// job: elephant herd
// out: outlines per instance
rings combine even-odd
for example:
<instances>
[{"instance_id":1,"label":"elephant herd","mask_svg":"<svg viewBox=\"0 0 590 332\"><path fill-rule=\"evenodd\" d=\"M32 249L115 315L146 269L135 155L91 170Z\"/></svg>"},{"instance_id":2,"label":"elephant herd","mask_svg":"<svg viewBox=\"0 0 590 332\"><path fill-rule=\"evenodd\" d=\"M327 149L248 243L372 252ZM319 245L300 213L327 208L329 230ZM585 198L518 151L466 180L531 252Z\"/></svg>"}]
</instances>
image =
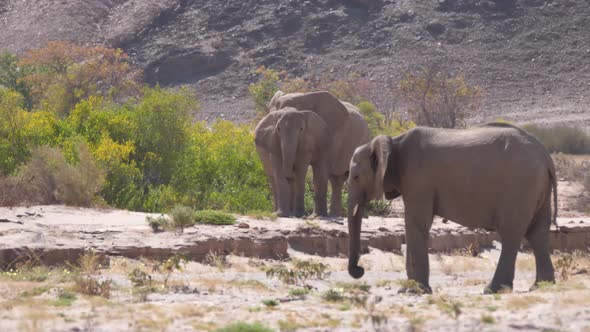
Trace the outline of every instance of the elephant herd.
<instances>
[{"instance_id":1,"label":"elephant herd","mask_svg":"<svg viewBox=\"0 0 590 332\"><path fill-rule=\"evenodd\" d=\"M303 216L304 210L305 176L310 165L313 171L314 199L314 213L318 216L327 216L327 186L330 181L332 192L329 216L340 216L342 212L341 192L344 182L348 180L349 273L354 278L361 278L365 272L358 264L361 251L361 224L365 209L371 200L383 198L391 199L401 196L405 210L406 267L408 278L417 282L423 292L430 293L429 276L428 239L434 216L438 216L468 227L497 231L503 245L494 277L484 291L490 293L512 288L516 258L522 239L526 238L534 253L536 265L536 277L533 288L540 282L554 282L554 269L550 258L549 231L552 222L556 225L557 205L557 184L553 160L544 146L536 137L517 127L504 123L489 123L467 129L445 129L417 127L395 137L381 135L371 139L368 125L356 107L340 100L328 92L292 93L287 94L278 91L268 104L269 112L258 124L255 131L255 144L270 184L276 213L280 216ZM416 289L404 289L400 292L410 292Z\"/></svg>"}]
</instances>

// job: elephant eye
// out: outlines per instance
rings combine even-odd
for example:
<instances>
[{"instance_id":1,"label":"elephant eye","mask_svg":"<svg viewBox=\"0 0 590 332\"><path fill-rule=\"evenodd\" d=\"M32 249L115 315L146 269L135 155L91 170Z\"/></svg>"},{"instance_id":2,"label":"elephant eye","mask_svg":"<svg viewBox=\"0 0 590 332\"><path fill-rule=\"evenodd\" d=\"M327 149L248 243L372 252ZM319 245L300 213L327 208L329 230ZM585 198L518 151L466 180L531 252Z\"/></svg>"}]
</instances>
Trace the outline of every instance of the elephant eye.
<instances>
[{"instance_id":1,"label":"elephant eye","mask_svg":"<svg viewBox=\"0 0 590 332\"><path fill-rule=\"evenodd\" d=\"M353 178L353 180L358 181L359 177L359 175L354 175Z\"/></svg>"},{"instance_id":2,"label":"elephant eye","mask_svg":"<svg viewBox=\"0 0 590 332\"><path fill-rule=\"evenodd\" d=\"M303 127L301 127L300 130L301 132L303 129Z\"/></svg>"}]
</instances>

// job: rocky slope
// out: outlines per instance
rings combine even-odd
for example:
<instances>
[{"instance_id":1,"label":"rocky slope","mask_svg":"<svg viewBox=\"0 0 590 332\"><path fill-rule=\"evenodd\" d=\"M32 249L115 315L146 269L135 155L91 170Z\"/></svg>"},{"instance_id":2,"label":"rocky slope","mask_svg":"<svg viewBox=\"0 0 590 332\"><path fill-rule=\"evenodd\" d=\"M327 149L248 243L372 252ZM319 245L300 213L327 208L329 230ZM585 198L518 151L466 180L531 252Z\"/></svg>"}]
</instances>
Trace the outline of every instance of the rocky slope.
<instances>
[{"instance_id":1,"label":"rocky slope","mask_svg":"<svg viewBox=\"0 0 590 332\"><path fill-rule=\"evenodd\" d=\"M144 68L148 82L171 86L187 84L196 86L204 102L203 118L222 117L242 121L253 114L246 87L256 79L251 72L260 65L286 70L294 75L303 76L328 71L343 75L353 71L364 73L388 92L400 77L403 70L438 61L465 73L469 80L482 86L486 93L484 111L472 121L501 117L522 121L572 123L590 125L590 28L590 0L416 0L315 0L235 0L215 1L193 0L88 0L72 1L50 0L5 0L0 3L0 48L18 52L41 45L50 40L70 40L82 43L102 43L122 48L132 56L133 61Z\"/></svg>"}]
</instances>

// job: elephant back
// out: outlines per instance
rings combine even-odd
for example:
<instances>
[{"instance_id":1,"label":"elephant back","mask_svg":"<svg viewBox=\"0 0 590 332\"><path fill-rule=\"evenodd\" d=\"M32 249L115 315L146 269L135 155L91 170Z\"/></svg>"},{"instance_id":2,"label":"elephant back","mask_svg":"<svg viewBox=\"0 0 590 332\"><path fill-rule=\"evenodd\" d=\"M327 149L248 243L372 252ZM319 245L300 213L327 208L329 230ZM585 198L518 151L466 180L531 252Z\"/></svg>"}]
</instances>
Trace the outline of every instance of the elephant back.
<instances>
[{"instance_id":1,"label":"elephant back","mask_svg":"<svg viewBox=\"0 0 590 332\"><path fill-rule=\"evenodd\" d=\"M349 112L349 118L345 125L339 130L335 134L334 140L335 142L331 157L332 163L332 174L343 174L347 172L349 167L350 161L354 152L357 147L369 142L371 139L370 130L366 121L355 106L346 102L342 102L347 108Z\"/></svg>"},{"instance_id":2,"label":"elephant back","mask_svg":"<svg viewBox=\"0 0 590 332\"><path fill-rule=\"evenodd\" d=\"M274 107L275 102L271 101L271 106L278 110L287 107L292 107L301 110L309 110L319 115L326 123L332 132L336 131L344 126L348 120L349 116L348 110L337 98L327 91L316 91L318 92L284 94L277 98L276 99L276 107Z\"/></svg>"}]
</instances>

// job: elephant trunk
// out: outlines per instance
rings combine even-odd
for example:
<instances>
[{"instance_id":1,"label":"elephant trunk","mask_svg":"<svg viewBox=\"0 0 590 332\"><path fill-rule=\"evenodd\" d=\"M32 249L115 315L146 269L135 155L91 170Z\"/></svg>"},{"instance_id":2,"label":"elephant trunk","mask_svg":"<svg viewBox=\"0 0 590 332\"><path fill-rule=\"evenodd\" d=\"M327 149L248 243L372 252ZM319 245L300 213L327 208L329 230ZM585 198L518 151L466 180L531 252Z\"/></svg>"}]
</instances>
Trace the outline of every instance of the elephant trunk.
<instances>
[{"instance_id":1,"label":"elephant trunk","mask_svg":"<svg viewBox=\"0 0 590 332\"><path fill-rule=\"evenodd\" d=\"M282 140L281 144L282 162L282 172L284 176L288 179L294 179L294 166L297 149L297 142L290 142L287 140Z\"/></svg>"},{"instance_id":2,"label":"elephant trunk","mask_svg":"<svg viewBox=\"0 0 590 332\"><path fill-rule=\"evenodd\" d=\"M360 254L360 238L362 218L364 211L364 202L355 197L351 196L348 203L348 217L349 239L349 258L348 271L351 276L356 279L361 278L364 274L364 269L358 265Z\"/></svg>"}]
</instances>

